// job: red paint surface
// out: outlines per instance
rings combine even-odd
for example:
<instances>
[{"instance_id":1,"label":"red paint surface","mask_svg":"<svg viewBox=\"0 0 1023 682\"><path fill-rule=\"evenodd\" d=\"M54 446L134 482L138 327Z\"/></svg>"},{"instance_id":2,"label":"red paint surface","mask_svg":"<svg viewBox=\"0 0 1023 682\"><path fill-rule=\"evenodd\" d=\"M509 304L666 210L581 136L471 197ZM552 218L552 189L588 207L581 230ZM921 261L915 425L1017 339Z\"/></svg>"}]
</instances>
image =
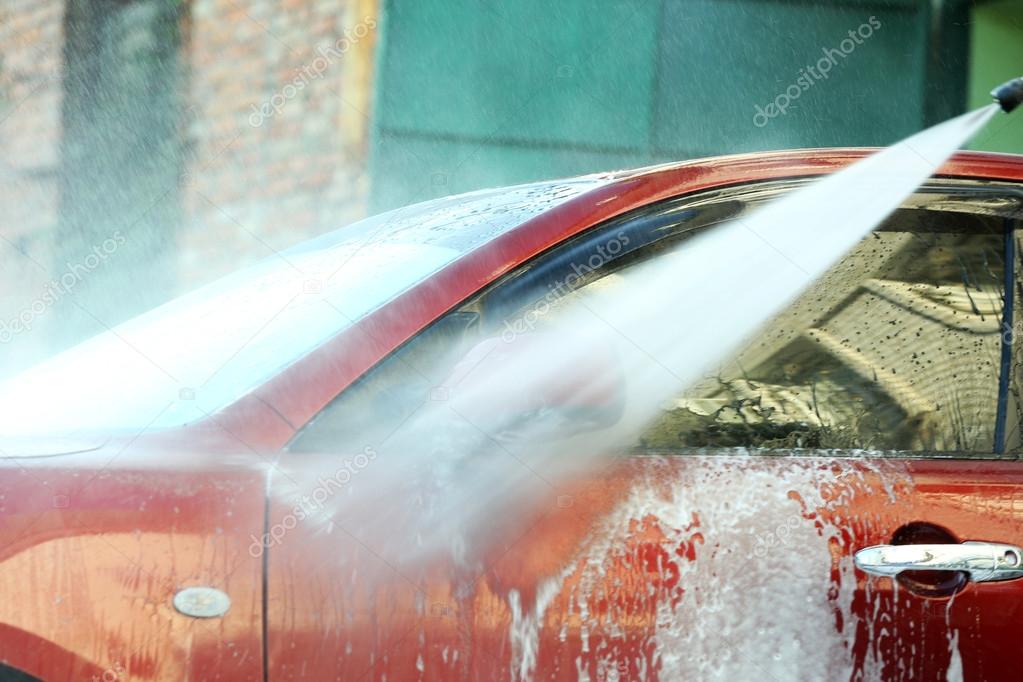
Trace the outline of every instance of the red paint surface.
<instances>
[{"instance_id":1,"label":"red paint surface","mask_svg":"<svg viewBox=\"0 0 1023 682\"><path fill-rule=\"evenodd\" d=\"M265 473L251 461L233 465L183 453L154 457L152 452L120 446L85 454L0 462L0 661L45 680L101 680L262 679L262 564L246 550L263 526ZM232 607L222 619L198 620L185 617L173 610L172 597L180 588L197 585L217 587L232 596Z\"/></svg>"},{"instance_id":2,"label":"red paint surface","mask_svg":"<svg viewBox=\"0 0 1023 682\"><path fill-rule=\"evenodd\" d=\"M751 458L737 466L773 475L792 503L783 512L766 506L755 514L744 544L721 545L720 529L704 524L702 509L684 509L685 524L673 528L652 513L630 518L626 535L606 544L605 522L633 490L654 481L666 491L701 474L736 465L717 457L676 456L656 459L636 457L597 477L568 484L535 509L513 511L523 518L494 532L497 542L478 565L467 567L440 560L419 570L385 563L375 550L344 532L345 518L336 517L332 533L323 532L330 516L297 526L270 552L270 648L271 680L322 679L518 679L520 660L514 656L512 590L516 591L527 616L547 581L555 579L552 596L540 619L534 679L576 679L578 665L593 679L660 679L664 650L657 647L657 622L691 599L697 614L707 596L687 589L686 571L714 570L701 565L712 553L729 552L755 576L768 577L781 553L795 553L816 570L831 565L831 580L814 593L783 591L741 599L732 619L783 631L794 626L763 605L807 599L807 608L832 610L834 634L848 634L853 644L847 655L853 678L944 680L950 663L950 637L957 634L966 679L1012 679L1019 663L1014 642L1023 601L1023 582L971 585L953 599L922 599L902 590L894 595L890 579L873 580L849 570L851 554L860 547L887 542L899 526L922 519L945 526L961 538L1023 543L1023 467L1011 462L867 462L848 460ZM792 516L833 541L822 548L793 545L781 540L768 553L756 553L761 538L790 523ZM816 469L826 482L819 492L790 479L792 467ZM672 628L697 630L712 643L717 636L699 620L686 621L678 614ZM851 607L839 608L838 591L854 586ZM821 494L828 504L809 508L803 501ZM272 505L271 519L281 518L287 505ZM292 466L329 466L315 457ZM277 491L286 496L286 480L277 478ZM570 496L571 507L559 506L557 496ZM744 485L745 470L734 475L734 485ZM601 570L587 573L586 563L598 562ZM719 590L734 589L722 574ZM600 659L615 661L615 674ZM585 618L580 609L580 598L587 600Z\"/></svg>"}]
</instances>

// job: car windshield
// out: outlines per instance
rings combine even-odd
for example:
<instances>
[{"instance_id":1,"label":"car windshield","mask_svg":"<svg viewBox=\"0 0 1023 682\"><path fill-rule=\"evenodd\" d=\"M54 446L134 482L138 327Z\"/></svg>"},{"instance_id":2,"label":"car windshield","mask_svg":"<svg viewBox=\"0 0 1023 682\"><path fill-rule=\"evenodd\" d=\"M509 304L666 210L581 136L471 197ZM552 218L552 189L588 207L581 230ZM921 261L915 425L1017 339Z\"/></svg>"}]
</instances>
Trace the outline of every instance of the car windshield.
<instances>
[{"instance_id":1,"label":"car windshield","mask_svg":"<svg viewBox=\"0 0 1023 682\"><path fill-rule=\"evenodd\" d=\"M0 429L6 436L126 431L168 428L194 422L219 411L388 300L481 243L602 182L595 178L569 182L545 183L433 201L374 217L284 252L100 334L0 384Z\"/></svg>"}]
</instances>

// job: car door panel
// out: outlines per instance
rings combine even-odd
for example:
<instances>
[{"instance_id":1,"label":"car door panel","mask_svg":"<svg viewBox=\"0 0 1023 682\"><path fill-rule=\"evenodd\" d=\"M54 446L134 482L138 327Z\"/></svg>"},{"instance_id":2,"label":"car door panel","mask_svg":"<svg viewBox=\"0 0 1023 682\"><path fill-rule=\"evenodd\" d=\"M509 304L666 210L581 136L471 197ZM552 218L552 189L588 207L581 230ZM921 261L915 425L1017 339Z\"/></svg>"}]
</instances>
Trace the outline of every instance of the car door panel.
<instances>
[{"instance_id":1,"label":"car door panel","mask_svg":"<svg viewBox=\"0 0 1023 682\"><path fill-rule=\"evenodd\" d=\"M441 558L426 566L391 566L344 530L345 519L324 517L298 524L270 548L270 673L273 680L365 675L377 679L730 679L754 675L766 679L942 679L960 669L967 680L1011 676L1017 662L1012 643L1023 583L971 584L951 598L924 598L855 570L851 554L861 547L888 542L899 527L919 520L944 526L960 538L1023 543L1023 477L1012 463L869 459L857 457L754 456L727 452L715 455L665 454L634 457L597 477L570 482L528 517L501 529L500 538L472 567Z\"/></svg>"}]
</instances>

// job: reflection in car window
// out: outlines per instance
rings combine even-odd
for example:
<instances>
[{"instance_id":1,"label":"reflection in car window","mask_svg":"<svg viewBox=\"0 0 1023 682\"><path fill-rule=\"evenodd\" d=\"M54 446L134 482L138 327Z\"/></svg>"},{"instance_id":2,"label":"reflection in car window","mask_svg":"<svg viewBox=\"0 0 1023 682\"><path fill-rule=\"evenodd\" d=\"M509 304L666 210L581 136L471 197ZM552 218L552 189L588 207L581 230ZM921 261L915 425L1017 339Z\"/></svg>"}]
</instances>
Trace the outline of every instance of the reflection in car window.
<instances>
[{"instance_id":1,"label":"reflection in car window","mask_svg":"<svg viewBox=\"0 0 1023 682\"><path fill-rule=\"evenodd\" d=\"M853 449L990 454L995 450L995 426L998 421L1006 254L1005 221L995 215L972 214L967 198L945 199L940 210L909 208L899 211L765 328L738 355L664 406L662 414L640 437L637 447L643 450L683 450L715 447ZM413 340L335 400L291 444L292 451L318 450L358 434L364 443L378 442L427 401L444 379L440 358L483 338L498 336L526 318L533 332L557 322L557 309L574 297L586 297L593 289L615 286L624 270L652 258L671 258L674 247L701 228L735 216L772 194L752 186L741 191L670 205L648 215L622 219L534 261L487 290ZM598 260L598 267L579 269L578 263L594 263L588 244L607 244L610 233L627 245L614 259ZM545 314L528 318L540 300Z\"/></svg>"},{"instance_id":2,"label":"reflection in car window","mask_svg":"<svg viewBox=\"0 0 1023 682\"><path fill-rule=\"evenodd\" d=\"M990 452L993 445L998 390L1003 269L1001 233L978 231L971 234L911 232L901 230L897 220L890 230L875 233L774 322L726 368L678 398L642 439L651 447L708 446L741 446Z\"/></svg>"}]
</instances>

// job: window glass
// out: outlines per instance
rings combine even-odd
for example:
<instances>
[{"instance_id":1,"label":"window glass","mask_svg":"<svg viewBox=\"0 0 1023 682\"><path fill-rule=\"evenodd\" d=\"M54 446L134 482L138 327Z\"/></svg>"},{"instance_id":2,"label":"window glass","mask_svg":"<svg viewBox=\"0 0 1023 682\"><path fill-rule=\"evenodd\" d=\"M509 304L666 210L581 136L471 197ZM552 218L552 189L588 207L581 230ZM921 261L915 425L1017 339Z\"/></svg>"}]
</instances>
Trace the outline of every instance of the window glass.
<instances>
[{"instance_id":1,"label":"window glass","mask_svg":"<svg viewBox=\"0 0 1023 682\"><path fill-rule=\"evenodd\" d=\"M668 403L635 444L638 449L684 451L694 448L737 447L776 449L855 449L992 454L999 413L1006 246L1005 220L966 196L933 192L915 197L757 335L740 353ZM676 201L603 227L529 263L440 320L343 393L300 433L289 448L294 451L325 450L340 440L379 444L422 406L444 398L442 387L455 358L480 340L525 330L540 333L557 322L559 309L602 288L618 286L630 267L652 258L671 258L675 248L695 232L736 216L785 188L764 183ZM1014 417L1008 431L1018 431Z\"/></svg>"},{"instance_id":2,"label":"window glass","mask_svg":"<svg viewBox=\"0 0 1023 682\"><path fill-rule=\"evenodd\" d=\"M678 398L642 438L648 447L725 446L832 448L990 452L993 448L1000 365L1003 265L1001 233L980 225L970 234L906 231L904 215L887 230L875 233L778 318L728 366Z\"/></svg>"}]
</instances>

